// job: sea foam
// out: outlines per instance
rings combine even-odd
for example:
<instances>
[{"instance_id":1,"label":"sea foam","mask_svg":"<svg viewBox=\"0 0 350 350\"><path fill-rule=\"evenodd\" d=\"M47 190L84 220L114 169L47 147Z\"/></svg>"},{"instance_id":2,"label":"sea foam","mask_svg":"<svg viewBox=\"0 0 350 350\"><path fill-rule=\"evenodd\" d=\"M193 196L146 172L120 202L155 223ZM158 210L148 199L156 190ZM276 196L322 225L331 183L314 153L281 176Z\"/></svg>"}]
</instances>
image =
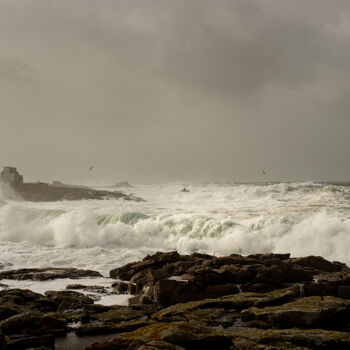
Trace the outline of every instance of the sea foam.
<instances>
[{"instance_id":1,"label":"sea foam","mask_svg":"<svg viewBox=\"0 0 350 350\"><path fill-rule=\"evenodd\" d=\"M146 203L134 203L119 201L97 201L42 203L26 203L5 200L0 206L0 252L3 260L17 267L30 266L71 266L98 269L106 274L109 269L157 251L176 250L185 255L195 251L218 255L278 252L290 252L293 256L320 255L329 260L337 260L350 264L350 223L347 199L348 187L308 183L295 184L260 184L210 185L190 184L191 193L178 193L179 184L159 185L140 185L133 191L147 199Z\"/></svg>"}]
</instances>

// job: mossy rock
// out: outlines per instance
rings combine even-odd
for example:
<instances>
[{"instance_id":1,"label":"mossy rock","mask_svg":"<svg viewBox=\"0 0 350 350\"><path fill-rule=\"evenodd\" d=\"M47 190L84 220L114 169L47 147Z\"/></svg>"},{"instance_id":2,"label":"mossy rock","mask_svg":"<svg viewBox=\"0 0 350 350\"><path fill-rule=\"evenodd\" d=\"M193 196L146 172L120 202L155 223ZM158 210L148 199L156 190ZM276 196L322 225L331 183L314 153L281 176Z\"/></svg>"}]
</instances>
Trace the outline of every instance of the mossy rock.
<instances>
[{"instance_id":1,"label":"mossy rock","mask_svg":"<svg viewBox=\"0 0 350 350\"><path fill-rule=\"evenodd\" d=\"M293 329L277 330L273 329L263 330L255 328L249 328L245 330L237 332L233 334L233 339L236 347L241 350L254 349L269 349L282 350L286 349L290 350L313 349L324 349L345 350L350 348L350 332L344 332L330 331L318 329Z\"/></svg>"},{"instance_id":2,"label":"mossy rock","mask_svg":"<svg viewBox=\"0 0 350 350\"><path fill-rule=\"evenodd\" d=\"M328 296L323 298L318 296L313 296L299 299L283 305L266 307L261 309L255 307L242 311L242 320L251 322L251 324L260 328L290 328L294 327L303 328L314 328L337 329L337 327L344 327L350 320L350 301Z\"/></svg>"},{"instance_id":3,"label":"mossy rock","mask_svg":"<svg viewBox=\"0 0 350 350\"><path fill-rule=\"evenodd\" d=\"M242 293L215 299L205 299L203 300L177 304L164 309L151 316L151 317L160 321L167 320L176 317L183 317L190 312L192 313L196 310L201 309L224 309L229 310L231 309L240 310L251 307L263 307L269 305L280 305L295 299L299 292L299 288L296 284L288 288L280 290L276 290L268 293Z\"/></svg>"},{"instance_id":4,"label":"mossy rock","mask_svg":"<svg viewBox=\"0 0 350 350\"><path fill-rule=\"evenodd\" d=\"M120 334L116 339L103 342L99 344L95 344L87 348L88 350L117 349L136 349L148 347L157 342L164 342L187 349L200 350L211 349L215 348L224 350L225 349L229 349L232 345L231 337L223 332L213 330L200 324L184 322L179 322L165 323L161 322L152 325L140 328L132 332Z\"/></svg>"}]
</instances>

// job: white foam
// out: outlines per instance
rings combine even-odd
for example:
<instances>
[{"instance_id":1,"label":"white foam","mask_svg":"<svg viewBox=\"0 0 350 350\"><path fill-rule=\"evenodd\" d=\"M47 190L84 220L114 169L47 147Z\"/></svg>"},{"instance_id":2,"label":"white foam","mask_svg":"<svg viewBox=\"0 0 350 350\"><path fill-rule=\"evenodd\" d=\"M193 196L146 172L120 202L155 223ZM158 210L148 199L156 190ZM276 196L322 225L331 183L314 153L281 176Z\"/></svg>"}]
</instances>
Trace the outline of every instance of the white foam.
<instances>
[{"instance_id":1,"label":"white foam","mask_svg":"<svg viewBox=\"0 0 350 350\"><path fill-rule=\"evenodd\" d=\"M97 303L97 304L106 305L104 306L117 305L122 305L126 306L128 305L128 301L132 296L133 295L124 294L120 294L118 295L113 295L103 296Z\"/></svg>"},{"instance_id":2,"label":"white foam","mask_svg":"<svg viewBox=\"0 0 350 350\"><path fill-rule=\"evenodd\" d=\"M308 183L252 184L173 184L139 185L131 189L133 193L148 200L142 203L115 200L45 203L35 203L7 201L0 203L0 263L13 263L14 267L71 266L99 270L106 276L111 269L129 262L142 259L145 255L160 251L177 250L181 253L190 253L194 251L224 255L235 253L247 254L271 252L291 252L293 256L320 255L328 259L349 263L350 237L349 205L350 187ZM189 193L179 192L184 185L190 189Z\"/></svg>"},{"instance_id":3,"label":"white foam","mask_svg":"<svg viewBox=\"0 0 350 350\"><path fill-rule=\"evenodd\" d=\"M1 282L8 287L0 287L0 290L17 288L24 289L28 289L34 292L39 293L44 295L46 291L60 291L67 290L66 286L70 284L81 284L87 286L97 286L104 287L107 291L107 293L96 293L89 291L85 291L82 289L75 290L91 297L98 304L109 306L110 305L128 305L128 299L134 295L127 294L113 294L116 292L111 288L111 284L116 281L109 278L82 278L80 279L59 279L44 281L37 281L25 280L21 281L13 280L2 280Z\"/></svg>"}]
</instances>

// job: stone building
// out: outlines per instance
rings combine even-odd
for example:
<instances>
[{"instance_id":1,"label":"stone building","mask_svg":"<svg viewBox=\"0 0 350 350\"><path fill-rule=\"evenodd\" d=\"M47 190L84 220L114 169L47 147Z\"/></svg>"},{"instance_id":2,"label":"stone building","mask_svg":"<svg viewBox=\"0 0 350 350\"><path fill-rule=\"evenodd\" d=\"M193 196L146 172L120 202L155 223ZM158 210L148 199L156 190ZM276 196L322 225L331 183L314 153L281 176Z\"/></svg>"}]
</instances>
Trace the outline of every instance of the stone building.
<instances>
[{"instance_id":1,"label":"stone building","mask_svg":"<svg viewBox=\"0 0 350 350\"><path fill-rule=\"evenodd\" d=\"M19 173L16 168L12 167L4 167L3 171L1 173L1 177L0 177L2 182L11 186L15 188L20 186L23 185L23 176L19 174Z\"/></svg>"}]
</instances>

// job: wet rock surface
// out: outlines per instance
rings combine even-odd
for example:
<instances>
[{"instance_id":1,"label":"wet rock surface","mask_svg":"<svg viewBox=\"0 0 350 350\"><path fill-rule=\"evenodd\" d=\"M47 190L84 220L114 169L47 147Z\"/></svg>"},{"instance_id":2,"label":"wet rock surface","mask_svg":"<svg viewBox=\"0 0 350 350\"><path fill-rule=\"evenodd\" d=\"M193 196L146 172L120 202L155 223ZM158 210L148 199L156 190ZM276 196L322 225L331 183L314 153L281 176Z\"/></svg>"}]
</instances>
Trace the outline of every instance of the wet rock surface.
<instances>
[{"instance_id":1,"label":"wet rock surface","mask_svg":"<svg viewBox=\"0 0 350 350\"><path fill-rule=\"evenodd\" d=\"M130 299L130 304L153 303L166 307L174 304L207 298L216 298L230 294L236 294L242 291L257 292L263 293L283 288L294 283L304 283L306 295L332 295L347 298L350 293L350 270L346 265L338 262L330 262L321 257L312 256L301 258L290 258L290 254L257 254L244 257L237 254L219 258L204 254L180 255L176 252L158 253L152 256L148 256L139 262L131 263L119 268L110 271L111 278L129 281L133 286L133 291L137 296ZM316 286L315 280L321 283Z\"/></svg>"},{"instance_id":2,"label":"wet rock surface","mask_svg":"<svg viewBox=\"0 0 350 350\"><path fill-rule=\"evenodd\" d=\"M333 263L319 257L290 258L289 254L256 254L245 257L235 254L231 256L218 258L204 254L180 255L176 252L148 255L143 261L132 263L111 271L111 276L119 280L110 282L113 293L124 294L131 290L137 295L130 298L129 306L114 305L110 306L96 304L86 293L105 293L104 287L96 285L88 286L79 282L69 285L62 291L46 291L45 295L22 289L5 289L0 292L0 349L55 349L61 349L60 344L64 344L65 350L130 349L146 350L165 349L182 350L221 349L350 349L350 268L338 262ZM2 272L17 279L42 279L37 274L44 273L44 281L48 272L59 278L68 271L74 272L68 276L79 278L82 270L68 269L43 270L27 269ZM57 341L64 336L68 343Z\"/></svg>"},{"instance_id":3,"label":"wet rock surface","mask_svg":"<svg viewBox=\"0 0 350 350\"><path fill-rule=\"evenodd\" d=\"M236 332L233 336L233 341L237 348L242 350L259 349L279 350L288 349L306 349L335 349L344 350L349 348L350 344L350 334L346 332L329 331L317 329L300 329L294 328L281 330L275 329L264 330L252 328L249 328L245 330Z\"/></svg>"},{"instance_id":4,"label":"wet rock surface","mask_svg":"<svg viewBox=\"0 0 350 350\"><path fill-rule=\"evenodd\" d=\"M251 321L250 324L260 328L267 328L271 327L282 328L290 328L294 327L303 328L345 329L350 328L350 301L329 296L323 297L314 296L316 297L309 297L301 298L295 301L278 306L266 307L261 309L254 307L243 311L241 316L243 321Z\"/></svg>"}]
</instances>

